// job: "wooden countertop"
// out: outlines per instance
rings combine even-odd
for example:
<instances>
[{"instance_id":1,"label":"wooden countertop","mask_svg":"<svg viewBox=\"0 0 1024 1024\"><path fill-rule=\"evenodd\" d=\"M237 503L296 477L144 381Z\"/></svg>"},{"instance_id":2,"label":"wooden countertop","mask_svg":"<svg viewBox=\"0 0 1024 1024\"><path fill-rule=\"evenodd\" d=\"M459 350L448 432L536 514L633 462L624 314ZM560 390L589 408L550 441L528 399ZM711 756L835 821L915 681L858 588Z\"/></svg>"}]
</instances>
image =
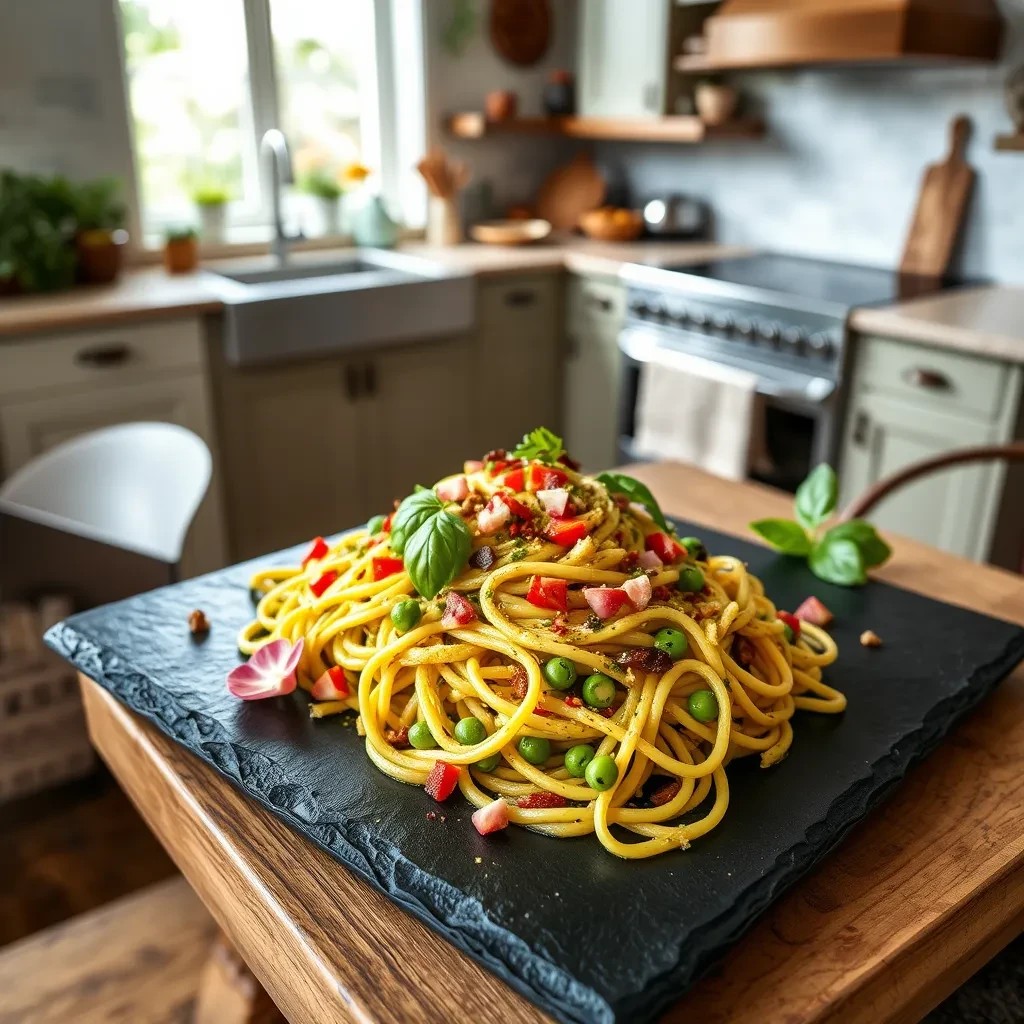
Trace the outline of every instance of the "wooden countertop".
<instances>
[{"instance_id":1,"label":"wooden countertop","mask_svg":"<svg viewBox=\"0 0 1024 1024\"><path fill-rule=\"evenodd\" d=\"M768 1021L906 1024L920 1018L1023 929L1024 914L1024 664L976 712L813 872L778 900L714 971L665 1015L665 1022L701 1021L705 1024L763 1024ZM180 868L292 1024L506 1021L532 1024L549 1019L515 992L249 800L211 769L85 679L83 688L92 740ZM878 575L894 584L1024 623L1024 580L993 568L978 566L914 542L894 538L895 557ZM656 464L629 470L647 483L668 512L745 536L750 518L789 514L791 498L757 485L730 483L677 464Z\"/></svg>"},{"instance_id":2,"label":"wooden countertop","mask_svg":"<svg viewBox=\"0 0 1024 1024\"><path fill-rule=\"evenodd\" d=\"M988 286L962 289L887 307L855 310L850 324L857 332L897 338L1015 363L1024 363L1024 287L1004 286Z\"/></svg>"},{"instance_id":3,"label":"wooden countertop","mask_svg":"<svg viewBox=\"0 0 1024 1024\"><path fill-rule=\"evenodd\" d=\"M171 316L218 312L222 307L217 280L200 270L190 274L170 276L161 268L129 269L114 285L83 287L57 294L0 299L0 338L51 330L64 330ZM401 250L431 258L454 270L484 276L567 270L584 273L615 275L626 262L663 263L697 263L715 257L740 254L749 250L706 243L662 242L600 243L576 238L527 246L498 247L470 243L449 247L429 247L419 242L401 246ZM342 258L353 250L326 249L295 252L292 257L295 263L328 261ZM212 261L203 265L210 269L233 267L255 268L272 265L269 256Z\"/></svg>"}]
</instances>

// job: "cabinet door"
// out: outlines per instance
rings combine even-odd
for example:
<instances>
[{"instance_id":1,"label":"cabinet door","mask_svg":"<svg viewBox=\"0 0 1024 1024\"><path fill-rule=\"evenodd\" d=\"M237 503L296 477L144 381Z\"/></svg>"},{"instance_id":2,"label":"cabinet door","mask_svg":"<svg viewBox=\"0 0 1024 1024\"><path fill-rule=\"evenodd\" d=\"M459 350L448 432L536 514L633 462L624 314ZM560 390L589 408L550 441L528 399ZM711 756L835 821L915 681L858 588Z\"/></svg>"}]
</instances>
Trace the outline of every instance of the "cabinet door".
<instances>
[{"instance_id":1,"label":"cabinet door","mask_svg":"<svg viewBox=\"0 0 1024 1024\"><path fill-rule=\"evenodd\" d=\"M474 430L474 436L484 443L482 450L514 446L527 431L543 424L556 432L562 429L560 364L563 356L560 286L560 278L549 274L513 278L483 284L480 291L479 356L475 382L482 412Z\"/></svg>"},{"instance_id":2,"label":"cabinet door","mask_svg":"<svg viewBox=\"0 0 1024 1024\"><path fill-rule=\"evenodd\" d=\"M84 433L122 423L148 421L176 423L191 430L213 447L212 433L204 378L198 373L71 390L62 388L28 398L3 402L0 406L0 429L4 468L9 473L58 444ZM188 576L218 568L226 563L227 557L222 525L219 476L216 471L206 498L198 511L184 548L181 564L182 576Z\"/></svg>"},{"instance_id":3,"label":"cabinet door","mask_svg":"<svg viewBox=\"0 0 1024 1024\"><path fill-rule=\"evenodd\" d=\"M385 350L364 361L370 369L370 396L357 403L361 425L362 448L365 459L363 498L360 519L391 510L393 501L410 493L417 482L428 487L443 476L459 471L467 458L477 458L485 452L474 440L474 426L479 417L474 382L474 352L472 338L462 337Z\"/></svg>"},{"instance_id":4,"label":"cabinet door","mask_svg":"<svg viewBox=\"0 0 1024 1024\"><path fill-rule=\"evenodd\" d=\"M567 323L568 344L563 405L563 427L568 451L587 471L596 472L611 467L617 461L618 407L622 365L618 345L618 337L624 316L625 292L617 282L581 278L570 281Z\"/></svg>"},{"instance_id":5,"label":"cabinet door","mask_svg":"<svg viewBox=\"0 0 1024 1024\"><path fill-rule=\"evenodd\" d=\"M659 116L665 114L670 0L645 0L641 3L623 3L619 0L587 0L580 8L579 75L579 114L586 116L620 117Z\"/></svg>"},{"instance_id":6,"label":"cabinet door","mask_svg":"<svg viewBox=\"0 0 1024 1024\"><path fill-rule=\"evenodd\" d=\"M841 469L844 504L867 489L870 485L917 461L959 448L994 441L993 429L987 425L959 417L945 416L934 412L924 415L917 409L868 392L857 396L851 404ZM990 462L941 472L902 488L879 505L870 518L881 527L980 562L988 555L1006 469Z\"/></svg>"},{"instance_id":7,"label":"cabinet door","mask_svg":"<svg viewBox=\"0 0 1024 1024\"><path fill-rule=\"evenodd\" d=\"M229 517L233 555L240 559L249 558L323 534L329 534L356 524L364 513L359 402L353 399L352 365L340 360L327 360L293 366L231 372L223 381L221 418L230 501Z\"/></svg>"}]
</instances>

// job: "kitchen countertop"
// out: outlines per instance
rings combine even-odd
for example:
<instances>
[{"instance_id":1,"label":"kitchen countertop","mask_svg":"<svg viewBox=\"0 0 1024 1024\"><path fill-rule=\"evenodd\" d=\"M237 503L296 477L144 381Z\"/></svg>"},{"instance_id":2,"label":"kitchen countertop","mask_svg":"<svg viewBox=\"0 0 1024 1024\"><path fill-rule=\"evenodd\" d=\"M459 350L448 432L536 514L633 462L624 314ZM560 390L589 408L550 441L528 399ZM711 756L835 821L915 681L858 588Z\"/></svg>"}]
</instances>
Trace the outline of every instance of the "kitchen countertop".
<instances>
[{"instance_id":1,"label":"kitchen countertop","mask_svg":"<svg viewBox=\"0 0 1024 1024\"><path fill-rule=\"evenodd\" d=\"M218 312L222 307L218 282L204 271L170 276L162 268L149 267L128 270L115 285L82 287L58 294L0 299L0 336L23 335L39 331L76 328L181 315ZM450 247L430 247L418 242L402 246L402 251L434 259L452 269L482 276L491 276L567 269L574 272L615 275L624 263L698 263L711 258L740 254L750 250L707 243L665 242L604 243L573 239L527 246L500 247L468 243ZM207 262L205 268L255 269L272 266L271 257L263 256ZM294 263L341 259L350 250L329 249L293 253Z\"/></svg>"},{"instance_id":2,"label":"kitchen countertop","mask_svg":"<svg viewBox=\"0 0 1024 1024\"><path fill-rule=\"evenodd\" d=\"M850 324L856 332L904 339L932 346L957 350L983 357L1024 364L1024 287L1002 286L986 286L963 289L886 307L855 310Z\"/></svg>"}]
</instances>

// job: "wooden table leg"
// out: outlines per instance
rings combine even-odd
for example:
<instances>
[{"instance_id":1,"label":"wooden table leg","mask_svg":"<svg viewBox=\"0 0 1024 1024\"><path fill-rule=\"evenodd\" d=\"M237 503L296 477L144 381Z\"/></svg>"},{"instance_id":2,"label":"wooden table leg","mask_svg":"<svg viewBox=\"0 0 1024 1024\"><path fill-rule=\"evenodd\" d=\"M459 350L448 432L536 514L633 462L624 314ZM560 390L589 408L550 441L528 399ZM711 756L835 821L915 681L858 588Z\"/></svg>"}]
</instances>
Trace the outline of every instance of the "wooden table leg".
<instances>
[{"instance_id":1,"label":"wooden table leg","mask_svg":"<svg viewBox=\"0 0 1024 1024\"><path fill-rule=\"evenodd\" d=\"M212 946L201 974L192 1024L289 1024L246 965L229 939L221 931Z\"/></svg>"}]
</instances>

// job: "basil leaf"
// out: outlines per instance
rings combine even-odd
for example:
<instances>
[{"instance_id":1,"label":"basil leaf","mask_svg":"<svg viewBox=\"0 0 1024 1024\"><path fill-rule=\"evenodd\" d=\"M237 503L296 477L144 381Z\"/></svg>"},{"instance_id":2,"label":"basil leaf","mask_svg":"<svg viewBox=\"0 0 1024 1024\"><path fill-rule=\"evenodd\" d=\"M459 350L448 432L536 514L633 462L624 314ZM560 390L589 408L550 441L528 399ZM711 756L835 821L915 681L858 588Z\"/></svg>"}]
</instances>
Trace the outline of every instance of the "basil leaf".
<instances>
[{"instance_id":1,"label":"basil leaf","mask_svg":"<svg viewBox=\"0 0 1024 1024\"><path fill-rule=\"evenodd\" d=\"M453 580L466 563L472 547L472 540L469 527L461 517L442 510L426 520L407 540L405 545L404 564L416 589L424 598L432 599Z\"/></svg>"},{"instance_id":2,"label":"basil leaf","mask_svg":"<svg viewBox=\"0 0 1024 1024\"><path fill-rule=\"evenodd\" d=\"M433 490L425 489L416 492L403 500L393 517L391 526L393 535L397 530L408 538L428 519L442 510L443 504Z\"/></svg>"},{"instance_id":3,"label":"basil leaf","mask_svg":"<svg viewBox=\"0 0 1024 1024\"><path fill-rule=\"evenodd\" d=\"M838 493L836 474L832 468L826 464L821 464L815 468L799 487L796 493L795 503L797 518L806 529L814 529L827 519L836 508Z\"/></svg>"},{"instance_id":4,"label":"basil leaf","mask_svg":"<svg viewBox=\"0 0 1024 1024\"><path fill-rule=\"evenodd\" d=\"M842 586L860 585L866 582L866 577L863 559L856 543L849 539L840 538L829 541L825 540L814 546L809 558L809 565L814 574L827 582Z\"/></svg>"},{"instance_id":5,"label":"basil leaf","mask_svg":"<svg viewBox=\"0 0 1024 1024\"><path fill-rule=\"evenodd\" d=\"M788 555L805 556L810 553L813 543L802 526L793 520L781 519L765 519L750 523L750 528L762 537L774 548Z\"/></svg>"},{"instance_id":6,"label":"basil leaf","mask_svg":"<svg viewBox=\"0 0 1024 1024\"><path fill-rule=\"evenodd\" d=\"M668 532L672 529L669 525L656 500L650 491L642 482L623 474L608 472L603 472L597 476L598 481L603 482L610 492L623 494L630 500L643 505L662 530Z\"/></svg>"},{"instance_id":7,"label":"basil leaf","mask_svg":"<svg viewBox=\"0 0 1024 1024\"><path fill-rule=\"evenodd\" d=\"M865 521L855 519L838 525L828 530L823 539L823 543L844 539L853 541L859 549L865 568L877 567L887 561L892 553L890 546L878 535L874 527Z\"/></svg>"},{"instance_id":8,"label":"basil leaf","mask_svg":"<svg viewBox=\"0 0 1024 1024\"><path fill-rule=\"evenodd\" d=\"M525 434L521 442L511 454L513 458L536 459L545 463L555 463L565 452L563 439L544 426L535 429Z\"/></svg>"}]
</instances>

